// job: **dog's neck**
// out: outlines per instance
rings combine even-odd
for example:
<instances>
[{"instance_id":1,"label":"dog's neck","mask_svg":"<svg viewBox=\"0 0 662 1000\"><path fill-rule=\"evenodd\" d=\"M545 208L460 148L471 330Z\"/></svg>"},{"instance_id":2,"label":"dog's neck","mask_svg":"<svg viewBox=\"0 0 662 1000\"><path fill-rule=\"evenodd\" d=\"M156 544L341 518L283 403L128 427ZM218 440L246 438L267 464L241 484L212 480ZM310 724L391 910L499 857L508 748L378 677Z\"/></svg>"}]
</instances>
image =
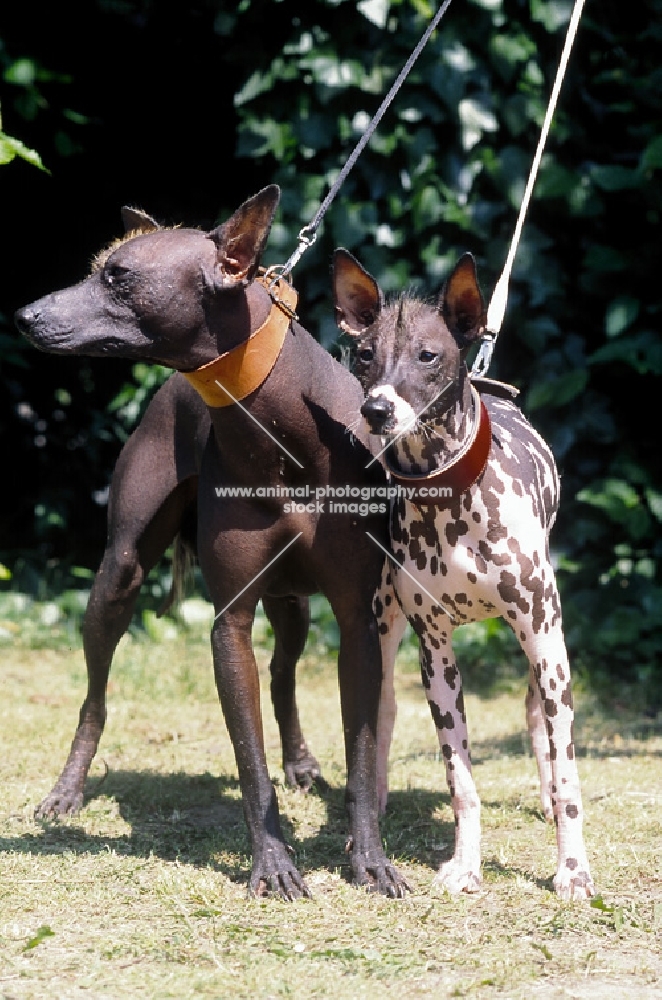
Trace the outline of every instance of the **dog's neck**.
<instances>
[{"instance_id":1,"label":"dog's neck","mask_svg":"<svg viewBox=\"0 0 662 1000\"><path fill-rule=\"evenodd\" d=\"M253 281L244 289L233 290L222 296L217 308L208 312L208 326L213 339L209 361L233 349L248 339L266 320L272 306L272 301L265 287L258 281Z\"/></svg>"},{"instance_id":2,"label":"dog's neck","mask_svg":"<svg viewBox=\"0 0 662 1000\"><path fill-rule=\"evenodd\" d=\"M469 380L465 378L459 399L438 417L425 418L425 413L417 422L413 430L397 438L389 448L387 454L388 463L391 468L406 475L428 475L444 467L462 450L472 432L475 417Z\"/></svg>"},{"instance_id":3,"label":"dog's neck","mask_svg":"<svg viewBox=\"0 0 662 1000\"><path fill-rule=\"evenodd\" d=\"M270 282L261 278L255 284L262 289L262 303L259 297L244 295L241 303L243 319L244 333L240 340L205 364L184 374L210 408L224 407L236 404L259 388L278 360L291 321L294 317L297 298L296 292L287 282L277 279ZM232 342L237 332L236 322L225 331L224 343ZM262 316L265 296L268 310L265 321L260 323L258 318ZM250 308L251 298L255 308Z\"/></svg>"}]
</instances>

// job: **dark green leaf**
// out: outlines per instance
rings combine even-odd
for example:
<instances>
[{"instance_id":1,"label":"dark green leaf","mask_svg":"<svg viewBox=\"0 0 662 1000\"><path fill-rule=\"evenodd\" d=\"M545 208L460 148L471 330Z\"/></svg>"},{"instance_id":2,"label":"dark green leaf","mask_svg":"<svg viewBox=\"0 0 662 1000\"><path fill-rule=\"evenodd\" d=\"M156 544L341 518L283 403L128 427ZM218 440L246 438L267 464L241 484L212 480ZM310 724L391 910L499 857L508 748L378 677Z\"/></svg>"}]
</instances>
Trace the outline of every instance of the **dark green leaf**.
<instances>
[{"instance_id":1,"label":"dark green leaf","mask_svg":"<svg viewBox=\"0 0 662 1000\"><path fill-rule=\"evenodd\" d=\"M596 185L606 191L618 191L637 187L640 182L639 174L636 170L616 165L595 165L591 169L590 173L593 180Z\"/></svg>"},{"instance_id":2,"label":"dark green leaf","mask_svg":"<svg viewBox=\"0 0 662 1000\"><path fill-rule=\"evenodd\" d=\"M41 159L40 155L34 150L28 148L19 140L13 138L3 133L0 133L0 165L11 162L15 157L19 157L34 166L46 172L48 172Z\"/></svg>"},{"instance_id":3,"label":"dark green leaf","mask_svg":"<svg viewBox=\"0 0 662 1000\"><path fill-rule=\"evenodd\" d=\"M637 319L640 309L640 301L630 296L621 296L612 300L608 305L605 318L605 331L608 337L614 337L619 335L633 323Z\"/></svg>"},{"instance_id":4,"label":"dark green leaf","mask_svg":"<svg viewBox=\"0 0 662 1000\"><path fill-rule=\"evenodd\" d=\"M584 389L587 383L588 377L586 369L582 368L559 375L534 384L527 394L527 407L531 410L537 409L543 406L550 406L557 407L564 406L580 394Z\"/></svg>"}]
</instances>

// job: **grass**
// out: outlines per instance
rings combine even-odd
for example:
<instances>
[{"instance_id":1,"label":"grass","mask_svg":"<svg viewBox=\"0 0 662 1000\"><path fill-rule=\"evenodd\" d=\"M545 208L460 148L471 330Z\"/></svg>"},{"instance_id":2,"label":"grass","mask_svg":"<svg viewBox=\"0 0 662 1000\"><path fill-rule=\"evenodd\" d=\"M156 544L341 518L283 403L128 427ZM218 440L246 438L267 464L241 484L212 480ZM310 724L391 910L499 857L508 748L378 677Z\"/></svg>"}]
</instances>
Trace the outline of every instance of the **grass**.
<instances>
[{"instance_id":1,"label":"grass","mask_svg":"<svg viewBox=\"0 0 662 1000\"><path fill-rule=\"evenodd\" d=\"M390 807L381 827L386 846L415 888L409 899L394 902L358 891L347 883L343 797L344 767L335 668L322 642L311 643L299 673L302 724L331 788L328 792L305 795L283 788L278 739L264 684L264 714L267 750L287 833L315 899L293 903L245 898L250 862L234 760L214 688L204 623L146 638L124 637L112 671L109 719L81 815L58 823L35 823L33 808L50 788L66 756L85 687L81 648L33 649L16 635L3 647L0 717L0 998L257 998L452 997L649 998L662 996L662 901L660 817L662 741L659 724L632 716L605 716L586 692L579 691L577 736L586 812L586 839L600 896L594 905L560 903L551 891L555 852L553 834L540 815L535 765L524 736L524 681L493 687L488 698L470 690L467 703L477 785L483 802L484 891L475 897L449 898L434 885L434 872L452 845L453 823L434 733L411 651L405 651L399 675L399 713L392 754ZM263 619L256 630L261 673L267 675L268 651Z\"/></svg>"}]
</instances>

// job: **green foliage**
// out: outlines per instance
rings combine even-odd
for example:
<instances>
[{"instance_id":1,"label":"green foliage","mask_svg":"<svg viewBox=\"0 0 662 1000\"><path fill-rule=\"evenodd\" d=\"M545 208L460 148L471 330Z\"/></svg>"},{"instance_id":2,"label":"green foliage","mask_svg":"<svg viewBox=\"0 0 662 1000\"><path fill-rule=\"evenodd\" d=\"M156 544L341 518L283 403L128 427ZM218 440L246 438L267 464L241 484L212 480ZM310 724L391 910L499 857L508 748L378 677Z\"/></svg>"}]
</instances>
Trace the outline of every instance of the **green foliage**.
<instances>
[{"instance_id":1,"label":"green foliage","mask_svg":"<svg viewBox=\"0 0 662 1000\"><path fill-rule=\"evenodd\" d=\"M564 502L554 538L572 658L594 676L632 681L658 706L662 647L657 500L661 486L658 448L649 444L645 401L662 369L657 262L662 201L661 74L657 52L662 37L660 0L648 0L636 16L612 2L584 14L515 264L507 316L492 372L523 387L523 407L554 447L564 479ZM503 266L572 6L549 0L492 0L450 9L326 217L317 245L298 266L295 279L325 344L337 337L328 303L326 263L334 246L343 245L356 253L389 294L407 287L434 293L461 250L475 252L484 288L491 289ZM308 221L431 17L432 5L402 0L365 6L319 0L293 20L285 43L261 59L235 98L240 124L237 154L267 159L269 176L284 188L282 214L271 244L272 255L283 261L295 244L297 230ZM458 640L472 664L482 641L485 662L493 642L511 642L508 631L495 626L495 634ZM262 3L245 3L234 27L239 33L265 12Z\"/></svg>"},{"instance_id":2,"label":"green foliage","mask_svg":"<svg viewBox=\"0 0 662 1000\"><path fill-rule=\"evenodd\" d=\"M17 157L22 159L42 170L46 170L38 153L34 150L27 147L19 140L8 135L1 130L1 117L0 119L0 166L8 164Z\"/></svg>"},{"instance_id":3,"label":"green foliage","mask_svg":"<svg viewBox=\"0 0 662 1000\"><path fill-rule=\"evenodd\" d=\"M0 112L0 166L8 164L17 157L26 161L42 170L46 170L38 153L34 150L29 148L21 141L6 134L2 128L2 116ZM11 65L5 70L4 79L11 83L21 83L21 77L26 75L25 71L27 60L22 60ZM0 56L2 50L0 42Z\"/></svg>"},{"instance_id":4,"label":"green foliage","mask_svg":"<svg viewBox=\"0 0 662 1000\"><path fill-rule=\"evenodd\" d=\"M508 308L491 375L512 381L522 389L523 408L553 447L563 477L563 501L553 538L571 656L594 679L635 685L653 708L659 706L662 657L660 554L662 478L653 404L662 366L658 265L662 194L662 68L662 0L627 6L607 0L598 9L586 4L514 267ZM389 295L405 288L434 295L462 250L474 252L487 298L503 267L572 7L570 0L471 0L448 11L327 215L316 243L297 266L295 277L305 324L330 348L338 336L329 302L328 260L340 244L355 252ZM223 219L243 196L274 180L284 193L265 262L283 263L423 32L437 5L425 0L311 0L305 6L291 1L244 0L231 8L217 0L197 0L180 14L188 45L214 44L216 82L211 91L181 78L182 99L192 108L209 101L206 129L223 129L225 156L237 158L233 184L223 184L217 214ZM83 142L87 117L68 108L93 109L109 87L107 82L88 103L67 73L48 70L28 49L0 50L4 109L13 116L10 129L40 150L47 163ZM80 394L90 418L84 461L107 479L99 438L128 435L164 372L141 365L103 394L82 371L70 395ZM100 0L93 6L99 30L120 20L128 33L142 24L137 52L148 62L158 23L153 5L137 0L116 4ZM491 626L460 639L461 652L470 664L509 656L510 632ZM71 496L49 495L36 525L41 540L72 531ZM0 340L3 379L33 362L5 327ZM115 133L108 117L107 143L122 147L131 108L126 100L118 106ZM234 113L217 114L218 95L232 93ZM190 192L198 185L198 155L191 157ZM48 141L31 141L39 124L50 132ZM141 138L145 111L137 108ZM174 197L168 177L167 205Z\"/></svg>"},{"instance_id":5,"label":"green foliage","mask_svg":"<svg viewBox=\"0 0 662 1000\"><path fill-rule=\"evenodd\" d=\"M172 374L172 370L163 366L138 363L132 367L132 380L124 383L117 394L110 402L108 406L109 412L115 415L117 421L116 428L121 439L125 440L140 421L151 398L156 391Z\"/></svg>"},{"instance_id":6,"label":"green foliage","mask_svg":"<svg viewBox=\"0 0 662 1000\"><path fill-rule=\"evenodd\" d=\"M0 38L0 73L2 82L7 85L6 94L12 94L11 107L13 114L25 123L33 123L38 116L46 114L53 121L51 139L55 153L61 156L68 156L80 151L82 147L73 135L77 127L88 123L88 117L65 106L58 100L54 110L50 97L63 85L71 86L72 80L70 76L54 72L41 65L36 59L24 56L12 58ZM48 173L39 153L2 132L2 122L0 117L0 165L8 163L18 157Z\"/></svg>"}]
</instances>

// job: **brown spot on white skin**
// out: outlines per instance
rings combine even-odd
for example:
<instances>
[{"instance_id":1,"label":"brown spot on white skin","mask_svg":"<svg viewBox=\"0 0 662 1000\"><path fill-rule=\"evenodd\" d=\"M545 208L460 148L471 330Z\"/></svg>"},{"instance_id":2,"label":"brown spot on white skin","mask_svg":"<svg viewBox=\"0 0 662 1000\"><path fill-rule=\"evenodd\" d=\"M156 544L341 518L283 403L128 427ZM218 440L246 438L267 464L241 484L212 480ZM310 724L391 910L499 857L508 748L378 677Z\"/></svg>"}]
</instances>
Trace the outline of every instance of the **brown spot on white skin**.
<instances>
[{"instance_id":1,"label":"brown spot on white skin","mask_svg":"<svg viewBox=\"0 0 662 1000\"><path fill-rule=\"evenodd\" d=\"M454 665L446 667L444 671L444 678L448 686L453 690L455 689L456 682L458 678L459 674L457 667Z\"/></svg>"},{"instance_id":2,"label":"brown spot on white skin","mask_svg":"<svg viewBox=\"0 0 662 1000\"><path fill-rule=\"evenodd\" d=\"M469 528L466 522L462 520L458 520L457 522L450 522L446 525L445 532L448 543L453 547L457 545L459 539L468 532Z\"/></svg>"},{"instance_id":3,"label":"brown spot on white skin","mask_svg":"<svg viewBox=\"0 0 662 1000\"><path fill-rule=\"evenodd\" d=\"M528 615L530 609L530 605L521 594L517 586L519 580L513 574L504 570L501 574L500 582L496 587L502 599L505 603L514 603L523 615Z\"/></svg>"},{"instance_id":4,"label":"brown spot on white skin","mask_svg":"<svg viewBox=\"0 0 662 1000\"><path fill-rule=\"evenodd\" d=\"M429 704L435 725L438 730L453 730L455 723L452 715L450 712L442 713L436 703L430 700Z\"/></svg>"}]
</instances>

